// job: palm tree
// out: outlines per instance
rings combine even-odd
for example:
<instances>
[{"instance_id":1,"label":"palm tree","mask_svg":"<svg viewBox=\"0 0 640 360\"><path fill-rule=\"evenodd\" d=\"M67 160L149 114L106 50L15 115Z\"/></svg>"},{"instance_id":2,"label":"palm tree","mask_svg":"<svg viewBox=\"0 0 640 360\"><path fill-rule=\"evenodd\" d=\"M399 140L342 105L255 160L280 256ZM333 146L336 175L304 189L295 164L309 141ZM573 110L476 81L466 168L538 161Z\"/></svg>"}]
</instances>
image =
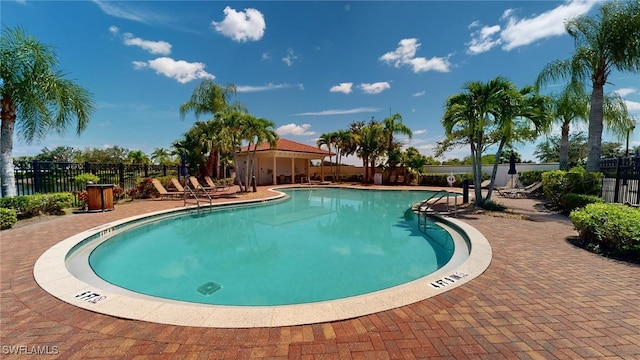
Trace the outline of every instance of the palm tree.
<instances>
[{"instance_id":1,"label":"palm tree","mask_svg":"<svg viewBox=\"0 0 640 360\"><path fill-rule=\"evenodd\" d=\"M89 91L63 77L63 73L56 69L58 65L57 57L52 47L41 43L33 37L28 35L20 28L3 30L3 34L0 40L0 94L1 98L0 157L0 172L2 195L8 197L17 196L12 156L14 131L17 124L18 135L29 144L35 139L42 139L52 130L62 133L75 119L76 131L79 136L85 130L94 107Z\"/></svg>"},{"instance_id":2,"label":"palm tree","mask_svg":"<svg viewBox=\"0 0 640 360\"><path fill-rule=\"evenodd\" d=\"M359 142L359 146L357 152L358 156L363 160L364 170L364 176L363 183L369 183L372 179L374 173L375 175L375 162L380 155L384 153L385 145L385 135L383 126L378 122L372 120L372 121L360 129ZM369 173L371 170L371 176Z\"/></svg>"},{"instance_id":3,"label":"palm tree","mask_svg":"<svg viewBox=\"0 0 640 360\"><path fill-rule=\"evenodd\" d=\"M536 139L540 134L548 130L553 118L550 111L550 98L538 94L535 87L531 86L526 86L518 91L514 85L507 81L505 85L505 91L501 91L498 95L500 99L497 110L493 114L494 119L497 127L495 134L498 145L496 153L494 157L494 162L489 189L486 196L485 201L491 198L493 188L498 166L502 157L502 151L505 146L512 148L514 143L528 141Z\"/></svg>"},{"instance_id":4,"label":"palm tree","mask_svg":"<svg viewBox=\"0 0 640 360\"><path fill-rule=\"evenodd\" d=\"M447 139L460 139L470 146L473 180L475 184L481 184L482 166L482 154L489 142L486 132L488 127L503 101L501 94L512 90L509 81L501 76L486 83L478 82L467 82L463 88L465 92L452 95L446 100L445 111L442 121ZM474 187L476 204L483 205L481 187Z\"/></svg>"},{"instance_id":5,"label":"palm tree","mask_svg":"<svg viewBox=\"0 0 640 360\"><path fill-rule=\"evenodd\" d=\"M394 134L403 134L407 136L411 139L412 137L412 130L402 123L402 116L398 113L395 114L382 120L386 141L386 148L388 153L391 152L400 147L400 145L398 142L394 142ZM394 169L398 164L394 157L389 157L387 164L390 169ZM390 170L387 175L387 182L391 181L390 180L391 172Z\"/></svg>"},{"instance_id":6,"label":"palm tree","mask_svg":"<svg viewBox=\"0 0 640 360\"><path fill-rule=\"evenodd\" d=\"M227 140L214 134L219 134L222 127L220 118L222 113L236 110L241 111L245 110L244 106L238 103L233 104L229 104L230 97L236 95L236 87L232 84L228 84L222 87L216 84L213 80L205 79L195 88L189 100L180 106L180 115L183 120L187 113L193 111L197 119L204 114L210 114L214 117L206 125L209 129L201 129L206 136L211 136L210 138L203 141L208 143L209 155L209 159L207 162L207 175L211 174L215 171L214 177L219 178L220 168L219 164L220 154L220 148L224 146L223 142Z\"/></svg>"},{"instance_id":7,"label":"palm tree","mask_svg":"<svg viewBox=\"0 0 640 360\"><path fill-rule=\"evenodd\" d=\"M241 131L244 134L243 139L248 142L247 151L247 159L246 184L250 184L249 180L253 178L254 164L258 145L264 142L269 143L271 149L277 145L278 136L273 127L276 125L271 121L261 118L256 118L250 115L246 115L241 125L242 126ZM253 149L251 159L249 156L249 152L253 144Z\"/></svg>"},{"instance_id":8,"label":"palm tree","mask_svg":"<svg viewBox=\"0 0 640 360\"><path fill-rule=\"evenodd\" d=\"M610 74L614 70L625 72L640 72L640 5L639 1L627 1L623 2L614 0L601 5L599 15L592 17L585 15L569 20L565 25L565 29L574 40L576 48L575 52L571 58L564 60L558 60L546 65L537 78L536 85L541 85L560 78L577 80L584 83L590 80L592 88L589 117L589 125L588 154L586 166L587 171L599 171L603 127L604 87Z\"/></svg>"},{"instance_id":9,"label":"palm tree","mask_svg":"<svg viewBox=\"0 0 640 360\"><path fill-rule=\"evenodd\" d=\"M330 161L329 159L330 167L330 173L332 173L332 155L331 151L332 145L336 142L334 141L335 137L335 133L333 132L328 132L330 133L325 133L320 135L320 136L316 142L316 143L319 149L323 146L326 146L330 154ZM323 174L321 181L325 180ZM321 166L324 166L324 160L321 164Z\"/></svg>"},{"instance_id":10,"label":"palm tree","mask_svg":"<svg viewBox=\"0 0 640 360\"><path fill-rule=\"evenodd\" d=\"M161 147L162 148L154 148L154 149L150 155L151 159L155 164L160 165L167 165L172 163L171 154L169 150Z\"/></svg>"},{"instance_id":11,"label":"palm tree","mask_svg":"<svg viewBox=\"0 0 640 360\"><path fill-rule=\"evenodd\" d=\"M131 150L127 155L127 162L130 164L138 164L136 165L145 164L149 164L150 160L148 156L141 150Z\"/></svg>"},{"instance_id":12,"label":"palm tree","mask_svg":"<svg viewBox=\"0 0 640 360\"><path fill-rule=\"evenodd\" d=\"M574 81L566 86L561 93L552 95L552 113L555 120L560 123L561 128L560 149L559 157L560 169L566 170L569 166L569 142L570 124L579 121L586 121L589 114L589 109L590 97L585 91L584 84ZM622 98L616 94L604 95L603 102L603 117L604 123L609 131L619 138L623 137L626 135L629 124L629 115L625 104Z\"/></svg>"}]
</instances>

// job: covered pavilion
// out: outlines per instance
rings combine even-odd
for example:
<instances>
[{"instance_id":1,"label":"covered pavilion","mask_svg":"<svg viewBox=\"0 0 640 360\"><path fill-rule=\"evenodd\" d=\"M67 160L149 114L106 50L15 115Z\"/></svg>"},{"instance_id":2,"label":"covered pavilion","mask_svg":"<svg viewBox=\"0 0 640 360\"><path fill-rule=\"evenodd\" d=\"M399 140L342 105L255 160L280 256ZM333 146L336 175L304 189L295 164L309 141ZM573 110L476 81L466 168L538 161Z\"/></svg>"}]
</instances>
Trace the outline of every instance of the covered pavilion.
<instances>
[{"instance_id":1,"label":"covered pavilion","mask_svg":"<svg viewBox=\"0 0 640 360\"><path fill-rule=\"evenodd\" d=\"M279 184L309 182L310 177L311 160L319 160L321 165L320 170L320 177L324 180L324 169L323 165L325 157L335 155L332 152L308 145L281 138L279 138L275 147L271 148L268 142L264 142L255 146L255 152L256 156L253 165L253 173L256 177L257 185L274 185ZM254 150L254 146L250 150L249 160L247 157L247 145L237 155L237 165L239 173L245 173L248 161L250 160Z\"/></svg>"}]
</instances>

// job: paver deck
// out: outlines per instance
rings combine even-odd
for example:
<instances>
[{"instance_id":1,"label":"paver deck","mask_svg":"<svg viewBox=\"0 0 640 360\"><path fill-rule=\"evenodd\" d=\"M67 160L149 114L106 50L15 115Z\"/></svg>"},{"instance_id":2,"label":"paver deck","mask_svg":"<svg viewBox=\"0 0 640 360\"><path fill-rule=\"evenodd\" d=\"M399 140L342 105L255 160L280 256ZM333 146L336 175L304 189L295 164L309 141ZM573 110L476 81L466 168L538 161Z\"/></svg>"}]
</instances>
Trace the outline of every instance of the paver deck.
<instances>
[{"instance_id":1,"label":"paver deck","mask_svg":"<svg viewBox=\"0 0 640 360\"><path fill-rule=\"evenodd\" d=\"M35 353L44 352L48 358L74 359L105 358L149 359L154 358L181 358L244 359L248 358L297 359L552 359L612 358L640 359L640 267L600 257L573 246L565 239L576 234L566 217L537 211L537 200L498 198L498 201L529 215L535 221L474 214L459 215L460 219L472 225L485 235L493 248L493 260L486 272L466 285L429 299L395 309L352 319L327 323L274 328L230 329L183 327L120 319L80 309L59 300L40 289L32 277L33 266L38 257L48 248L66 237L101 224L141 213L182 206L182 201L138 201L116 206L116 211L88 214L76 214L37 222L0 232L0 352L3 358L33 358Z\"/></svg>"}]
</instances>

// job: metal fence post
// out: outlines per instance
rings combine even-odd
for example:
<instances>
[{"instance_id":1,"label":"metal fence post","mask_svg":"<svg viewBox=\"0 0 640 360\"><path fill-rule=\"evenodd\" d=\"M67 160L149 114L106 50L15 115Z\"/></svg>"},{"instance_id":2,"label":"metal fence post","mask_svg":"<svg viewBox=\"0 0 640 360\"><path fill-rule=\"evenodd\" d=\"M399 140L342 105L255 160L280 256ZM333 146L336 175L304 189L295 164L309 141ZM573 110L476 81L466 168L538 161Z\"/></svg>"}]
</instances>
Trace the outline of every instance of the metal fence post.
<instances>
[{"instance_id":1,"label":"metal fence post","mask_svg":"<svg viewBox=\"0 0 640 360\"><path fill-rule=\"evenodd\" d=\"M620 176L620 169L622 160L622 156L617 158L616 167L616 181L614 193L614 203L618 203L619 194L620 182L619 184Z\"/></svg>"},{"instance_id":2,"label":"metal fence post","mask_svg":"<svg viewBox=\"0 0 640 360\"><path fill-rule=\"evenodd\" d=\"M32 164L33 172L33 192L35 193L39 193L40 191L40 176L39 171L40 167L38 161L34 161Z\"/></svg>"},{"instance_id":3,"label":"metal fence post","mask_svg":"<svg viewBox=\"0 0 640 360\"><path fill-rule=\"evenodd\" d=\"M123 163L119 163L118 165L119 175L119 187L123 189L125 189L124 178L124 165Z\"/></svg>"}]
</instances>

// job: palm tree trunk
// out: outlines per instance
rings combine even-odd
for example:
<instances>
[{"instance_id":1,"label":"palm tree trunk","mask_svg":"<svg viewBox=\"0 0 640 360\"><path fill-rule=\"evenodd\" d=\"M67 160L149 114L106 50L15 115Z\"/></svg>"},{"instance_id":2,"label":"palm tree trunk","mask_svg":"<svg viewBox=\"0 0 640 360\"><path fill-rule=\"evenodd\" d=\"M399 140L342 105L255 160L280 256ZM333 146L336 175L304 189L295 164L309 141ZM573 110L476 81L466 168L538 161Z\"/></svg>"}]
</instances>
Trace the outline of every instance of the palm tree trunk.
<instances>
[{"instance_id":1,"label":"palm tree trunk","mask_svg":"<svg viewBox=\"0 0 640 360\"><path fill-rule=\"evenodd\" d=\"M13 144L13 137L16 117L15 112L15 106L11 100L5 97L2 101L0 136L0 173L2 196L7 197L13 197L17 195L17 191L15 183L14 165L12 156Z\"/></svg>"},{"instance_id":2,"label":"palm tree trunk","mask_svg":"<svg viewBox=\"0 0 640 360\"><path fill-rule=\"evenodd\" d=\"M588 154L587 157L586 170L590 172L599 172L600 168L601 146L603 127L603 82L594 81L590 107L589 122Z\"/></svg>"},{"instance_id":3,"label":"palm tree trunk","mask_svg":"<svg viewBox=\"0 0 640 360\"><path fill-rule=\"evenodd\" d=\"M565 119L562 125L561 130L560 150L559 159L559 170L568 170L569 166L568 162L569 140L569 135L570 127L569 129L570 122Z\"/></svg>"},{"instance_id":4,"label":"palm tree trunk","mask_svg":"<svg viewBox=\"0 0 640 360\"><path fill-rule=\"evenodd\" d=\"M489 186L487 194L486 199L491 199L493 187L498 168L499 160L501 158L503 147L506 141L507 140L503 137L500 142L499 144L498 151L497 149L495 160L492 171L491 178L490 186ZM481 186L476 186L479 187Z\"/></svg>"}]
</instances>

